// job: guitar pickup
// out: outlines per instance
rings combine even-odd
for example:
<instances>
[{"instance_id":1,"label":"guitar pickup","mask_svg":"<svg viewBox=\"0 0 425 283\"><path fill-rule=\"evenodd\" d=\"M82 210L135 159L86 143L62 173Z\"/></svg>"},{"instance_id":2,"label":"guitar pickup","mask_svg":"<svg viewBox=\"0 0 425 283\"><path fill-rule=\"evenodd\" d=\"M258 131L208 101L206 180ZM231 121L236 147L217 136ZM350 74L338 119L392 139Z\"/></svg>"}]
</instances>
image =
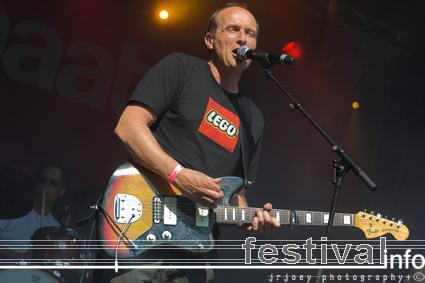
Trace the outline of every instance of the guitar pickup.
<instances>
[{"instance_id":1,"label":"guitar pickup","mask_svg":"<svg viewBox=\"0 0 425 283\"><path fill-rule=\"evenodd\" d=\"M207 207L203 206L202 206L197 203L196 206L196 226L199 227L208 227L209 225L209 210Z\"/></svg>"},{"instance_id":2,"label":"guitar pickup","mask_svg":"<svg viewBox=\"0 0 425 283\"><path fill-rule=\"evenodd\" d=\"M141 218L142 214L142 205L139 199L134 196L126 194L116 194L114 201L114 215L116 223L126 224L130 222L131 223L135 222Z\"/></svg>"},{"instance_id":3,"label":"guitar pickup","mask_svg":"<svg viewBox=\"0 0 425 283\"><path fill-rule=\"evenodd\" d=\"M174 197L164 197L164 225L177 225L177 199Z\"/></svg>"}]
</instances>

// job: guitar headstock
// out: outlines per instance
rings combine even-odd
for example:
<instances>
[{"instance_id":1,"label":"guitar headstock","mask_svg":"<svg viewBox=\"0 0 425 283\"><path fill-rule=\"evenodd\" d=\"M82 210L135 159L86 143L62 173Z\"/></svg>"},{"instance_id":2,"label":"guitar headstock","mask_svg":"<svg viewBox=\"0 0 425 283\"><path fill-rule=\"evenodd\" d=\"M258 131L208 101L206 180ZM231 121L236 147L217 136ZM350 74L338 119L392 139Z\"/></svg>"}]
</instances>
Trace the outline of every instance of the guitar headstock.
<instances>
[{"instance_id":1,"label":"guitar headstock","mask_svg":"<svg viewBox=\"0 0 425 283\"><path fill-rule=\"evenodd\" d=\"M393 220L382 218L380 214L375 215L364 212L358 212L355 216L355 226L361 229L365 234L366 238L376 238L389 233L397 240L406 240L409 235L409 231L407 227L403 225L401 221L397 222Z\"/></svg>"}]
</instances>

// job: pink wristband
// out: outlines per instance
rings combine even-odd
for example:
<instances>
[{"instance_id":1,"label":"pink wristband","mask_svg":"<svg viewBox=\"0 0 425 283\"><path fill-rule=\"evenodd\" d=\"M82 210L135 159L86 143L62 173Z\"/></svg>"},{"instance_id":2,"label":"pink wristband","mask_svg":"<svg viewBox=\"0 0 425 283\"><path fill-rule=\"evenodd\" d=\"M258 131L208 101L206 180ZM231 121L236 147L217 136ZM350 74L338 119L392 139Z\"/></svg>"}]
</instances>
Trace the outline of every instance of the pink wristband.
<instances>
[{"instance_id":1,"label":"pink wristband","mask_svg":"<svg viewBox=\"0 0 425 283\"><path fill-rule=\"evenodd\" d=\"M177 176L184 168L182 165L178 164L174 169L170 175L168 179L168 182L171 183L174 181Z\"/></svg>"}]
</instances>

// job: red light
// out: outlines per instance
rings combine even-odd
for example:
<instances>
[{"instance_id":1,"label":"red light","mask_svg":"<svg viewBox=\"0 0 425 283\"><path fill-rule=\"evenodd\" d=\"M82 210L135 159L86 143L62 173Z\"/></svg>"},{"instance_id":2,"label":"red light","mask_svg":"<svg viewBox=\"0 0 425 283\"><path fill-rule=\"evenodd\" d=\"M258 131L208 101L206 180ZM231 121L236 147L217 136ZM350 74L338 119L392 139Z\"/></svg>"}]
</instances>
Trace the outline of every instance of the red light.
<instances>
[{"instance_id":1,"label":"red light","mask_svg":"<svg viewBox=\"0 0 425 283\"><path fill-rule=\"evenodd\" d=\"M300 42L290 42L283 47L282 52L283 53L288 55L296 59L297 60L301 59L303 56L303 48Z\"/></svg>"}]
</instances>

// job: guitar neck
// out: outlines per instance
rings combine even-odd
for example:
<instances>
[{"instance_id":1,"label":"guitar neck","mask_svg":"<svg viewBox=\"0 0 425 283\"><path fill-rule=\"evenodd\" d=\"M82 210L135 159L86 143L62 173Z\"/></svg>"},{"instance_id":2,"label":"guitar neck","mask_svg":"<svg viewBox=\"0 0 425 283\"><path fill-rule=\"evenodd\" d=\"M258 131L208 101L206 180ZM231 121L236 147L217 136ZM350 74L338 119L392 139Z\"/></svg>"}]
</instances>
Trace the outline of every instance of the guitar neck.
<instances>
[{"instance_id":1,"label":"guitar neck","mask_svg":"<svg viewBox=\"0 0 425 283\"><path fill-rule=\"evenodd\" d=\"M299 210L284 210L274 209L269 212L271 216L276 218L281 224L298 225L328 225L329 213L325 212L303 211ZM221 224L230 224L251 223L256 215L256 208L227 206L219 206L214 209L214 222ZM336 213L334 216L333 225L336 226L354 226L354 214Z\"/></svg>"}]
</instances>

